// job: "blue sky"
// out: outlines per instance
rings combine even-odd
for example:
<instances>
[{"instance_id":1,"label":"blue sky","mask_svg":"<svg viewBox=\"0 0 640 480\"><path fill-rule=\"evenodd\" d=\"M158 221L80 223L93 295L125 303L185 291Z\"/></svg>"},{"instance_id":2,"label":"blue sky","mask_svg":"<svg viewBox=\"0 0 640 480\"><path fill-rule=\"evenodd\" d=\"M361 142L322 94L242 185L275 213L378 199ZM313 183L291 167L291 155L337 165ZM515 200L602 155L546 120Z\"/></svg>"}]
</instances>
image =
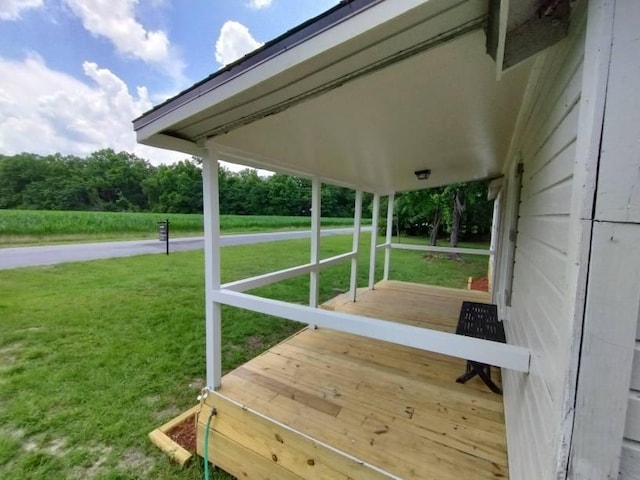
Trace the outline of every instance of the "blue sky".
<instances>
[{"instance_id":1,"label":"blue sky","mask_svg":"<svg viewBox=\"0 0 640 480\"><path fill-rule=\"evenodd\" d=\"M0 153L9 155L22 152L75 154L82 156L102 148L130 151L156 164L183 159L185 155L158 150L136 144L130 121L150 108L296 25L334 6L338 0L0 0L0 149Z\"/></svg>"}]
</instances>

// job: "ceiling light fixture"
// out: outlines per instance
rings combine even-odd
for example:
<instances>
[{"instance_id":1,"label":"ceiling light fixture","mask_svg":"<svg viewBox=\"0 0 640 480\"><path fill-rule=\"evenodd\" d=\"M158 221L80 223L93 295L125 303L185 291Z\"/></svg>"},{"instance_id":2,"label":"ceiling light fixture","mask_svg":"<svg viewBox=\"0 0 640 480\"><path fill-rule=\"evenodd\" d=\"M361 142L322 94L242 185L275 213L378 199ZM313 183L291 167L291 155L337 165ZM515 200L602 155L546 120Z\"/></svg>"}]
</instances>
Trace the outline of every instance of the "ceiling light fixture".
<instances>
[{"instance_id":1,"label":"ceiling light fixture","mask_svg":"<svg viewBox=\"0 0 640 480\"><path fill-rule=\"evenodd\" d=\"M427 169L422 170L416 171L414 172L418 180L426 180L430 177L431 173L431 170Z\"/></svg>"}]
</instances>

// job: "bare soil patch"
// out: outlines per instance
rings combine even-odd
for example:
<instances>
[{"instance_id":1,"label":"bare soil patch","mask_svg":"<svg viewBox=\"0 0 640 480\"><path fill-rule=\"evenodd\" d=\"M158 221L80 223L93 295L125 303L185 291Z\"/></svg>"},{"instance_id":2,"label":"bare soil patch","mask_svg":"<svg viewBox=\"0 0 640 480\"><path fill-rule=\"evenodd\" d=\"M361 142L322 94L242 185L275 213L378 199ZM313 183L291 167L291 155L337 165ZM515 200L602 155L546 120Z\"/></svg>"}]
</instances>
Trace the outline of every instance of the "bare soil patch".
<instances>
[{"instance_id":1,"label":"bare soil patch","mask_svg":"<svg viewBox=\"0 0 640 480\"><path fill-rule=\"evenodd\" d=\"M196 437L196 430L195 415L186 418L185 420L168 431L166 433L170 438L188 451L195 454L197 442Z\"/></svg>"},{"instance_id":2,"label":"bare soil patch","mask_svg":"<svg viewBox=\"0 0 640 480\"><path fill-rule=\"evenodd\" d=\"M483 277L481 278L472 278L471 280L470 289L473 290L478 290L488 292L489 288L488 282L488 278L487 277Z\"/></svg>"}]
</instances>

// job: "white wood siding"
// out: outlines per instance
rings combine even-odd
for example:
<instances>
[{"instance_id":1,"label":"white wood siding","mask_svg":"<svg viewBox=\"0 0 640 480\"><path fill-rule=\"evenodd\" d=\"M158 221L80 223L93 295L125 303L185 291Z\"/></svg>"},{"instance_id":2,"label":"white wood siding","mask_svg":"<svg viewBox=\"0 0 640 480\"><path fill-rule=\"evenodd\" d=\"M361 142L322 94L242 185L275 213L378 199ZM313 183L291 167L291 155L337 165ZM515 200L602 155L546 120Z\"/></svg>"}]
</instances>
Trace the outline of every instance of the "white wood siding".
<instances>
[{"instance_id":1,"label":"white wood siding","mask_svg":"<svg viewBox=\"0 0 640 480\"><path fill-rule=\"evenodd\" d=\"M558 473L562 418L569 359L568 351L573 335L572 323L570 319L567 278L570 222L572 209L573 177L581 99L585 15L580 15L572 21L570 36L547 52L545 57L538 60L539 75L532 82L527 100L521 111L521 136L512 150L511 169L517 161L524 164L512 285L511 307L499 306L505 317L505 325L509 343L529 347L532 354L530 375L503 371L508 439L510 476L512 480L541 480L561 478ZM501 233L504 245L510 227L506 220ZM501 285L508 285L509 281L502 269ZM508 188L514 189L514 182L511 175Z\"/></svg>"},{"instance_id":2,"label":"white wood siding","mask_svg":"<svg viewBox=\"0 0 640 480\"><path fill-rule=\"evenodd\" d=\"M620 462L613 461L607 478L615 478L616 472L621 480L640 480L640 342L640 194L640 55L640 1L616 1L615 8L607 100L604 121L595 211L594 243L592 263L596 265L601 256L606 266L597 283L590 281L587 306L599 300L599 307L587 312L586 321L594 324L594 334L589 336L585 326L585 339L598 338L598 353L606 366L598 371L606 375L605 391L586 396L592 398L599 396L604 400L599 410L592 407L592 415L608 418L606 427L595 422L599 430L592 433L604 437L604 441L617 446L620 452ZM620 439L622 428L624 439Z\"/></svg>"},{"instance_id":3,"label":"white wood siding","mask_svg":"<svg viewBox=\"0 0 640 480\"><path fill-rule=\"evenodd\" d=\"M640 80L640 62L638 58L640 39L638 33L640 14L640 2L618 2L615 18L614 44L612 49L610 91L608 95L607 115L615 115L624 121L624 129L612 122L605 124L602 149L615 152L614 160L608 167L602 169L599 177L596 215L599 220L617 223L618 229L623 229L627 235L625 249L619 247L615 252L625 258L627 286L624 290L626 294L620 307L627 322L636 320L636 341L634 345L630 387L619 471L619 480L640 480L640 298L640 209L640 149L638 142L640 135L640 96L637 91Z\"/></svg>"}]
</instances>

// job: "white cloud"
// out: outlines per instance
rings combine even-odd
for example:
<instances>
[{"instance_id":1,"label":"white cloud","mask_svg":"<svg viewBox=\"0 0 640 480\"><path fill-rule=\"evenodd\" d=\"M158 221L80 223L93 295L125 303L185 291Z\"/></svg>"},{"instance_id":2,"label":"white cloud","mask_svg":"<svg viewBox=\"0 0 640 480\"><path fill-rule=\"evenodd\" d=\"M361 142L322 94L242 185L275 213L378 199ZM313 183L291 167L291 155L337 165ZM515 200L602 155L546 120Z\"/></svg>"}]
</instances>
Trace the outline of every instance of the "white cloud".
<instances>
[{"instance_id":1,"label":"white cloud","mask_svg":"<svg viewBox=\"0 0 640 480\"><path fill-rule=\"evenodd\" d=\"M31 55L23 61L8 60L0 57L0 72L11 72L11 75L0 75L0 152L4 154L27 152L42 154L62 153L83 156L103 148L112 148L117 151L124 150L134 153L156 164L188 158L186 154L165 151L137 144L130 121L151 107L146 88L140 86L135 93L131 93L124 82L110 71L90 62L85 62L82 67L89 82L82 82L64 73L49 69L38 55Z\"/></svg>"},{"instance_id":2,"label":"white cloud","mask_svg":"<svg viewBox=\"0 0 640 480\"><path fill-rule=\"evenodd\" d=\"M105 37L116 47L117 51L127 56L139 59L162 68L166 73L171 74L175 77L181 77L184 64L172 50L167 34L161 30L148 30L135 19L134 10L137 0L64 0L74 14L80 18L85 29L95 35Z\"/></svg>"},{"instance_id":3,"label":"white cloud","mask_svg":"<svg viewBox=\"0 0 640 480\"><path fill-rule=\"evenodd\" d=\"M2 0L0 3L0 20L18 20L22 11L29 9L38 8L43 5L43 0Z\"/></svg>"},{"instance_id":4,"label":"white cloud","mask_svg":"<svg viewBox=\"0 0 640 480\"><path fill-rule=\"evenodd\" d=\"M228 21L222 26L215 48L215 57L217 62L224 66L240 58L246 54L260 47L262 43L258 41L252 36L247 27L236 21Z\"/></svg>"},{"instance_id":5,"label":"white cloud","mask_svg":"<svg viewBox=\"0 0 640 480\"><path fill-rule=\"evenodd\" d=\"M259 9L266 8L270 6L272 2L272 0L249 0L248 5L250 8L255 9Z\"/></svg>"}]
</instances>

